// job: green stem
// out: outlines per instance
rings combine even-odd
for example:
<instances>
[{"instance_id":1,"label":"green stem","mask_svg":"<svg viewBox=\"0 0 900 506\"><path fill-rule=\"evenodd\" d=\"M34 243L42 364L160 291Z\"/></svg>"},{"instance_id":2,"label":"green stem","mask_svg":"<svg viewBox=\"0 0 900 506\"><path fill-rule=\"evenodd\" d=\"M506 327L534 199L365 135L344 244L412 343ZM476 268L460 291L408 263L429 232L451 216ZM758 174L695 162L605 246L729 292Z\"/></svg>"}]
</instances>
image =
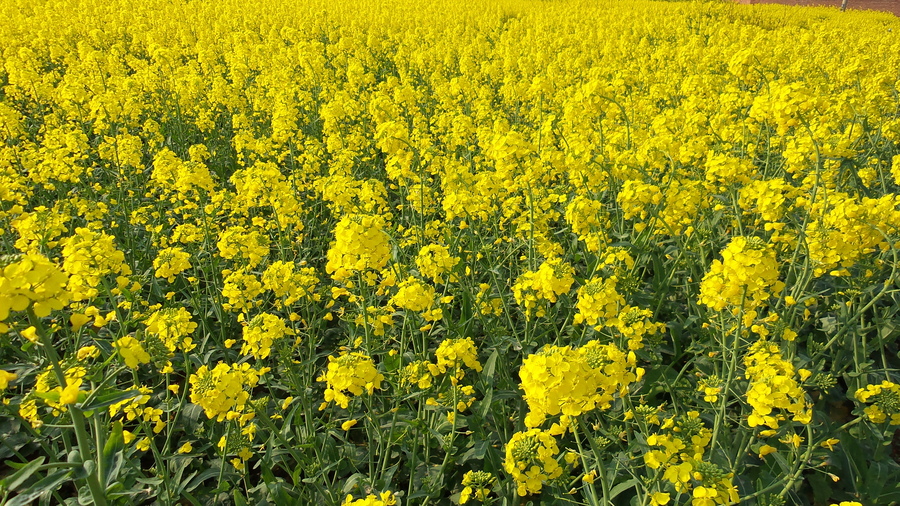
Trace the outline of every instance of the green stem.
<instances>
[{"instance_id":1,"label":"green stem","mask_svg":"<svg viewBox=\"0 0 900 506\"><path fill-rule=\"evenodd\" d=\"M65 374L60 365L60 359L42 324L31 308L28 308L28 318L32 325L36 328L42 347L50 360L53 371L61 388L65 388L66 384ZM80 457L83 464L92 461L90 438L87 432L84 416L80 409L73 404L68 407L75 431ZM95 465L93 470L86 478L90 493L95 505L100 506L107 506L106 497L99 479L99 468Z\"/></svg>"}]
</instances>

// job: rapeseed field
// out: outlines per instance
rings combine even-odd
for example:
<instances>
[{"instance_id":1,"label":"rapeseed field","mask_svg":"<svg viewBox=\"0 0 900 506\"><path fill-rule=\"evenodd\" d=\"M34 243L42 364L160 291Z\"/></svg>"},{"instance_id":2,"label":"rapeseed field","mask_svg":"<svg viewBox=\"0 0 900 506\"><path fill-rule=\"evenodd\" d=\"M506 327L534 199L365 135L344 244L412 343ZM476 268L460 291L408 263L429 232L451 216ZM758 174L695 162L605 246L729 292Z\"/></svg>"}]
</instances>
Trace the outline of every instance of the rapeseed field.
<instances>
[{"instance_id":1,"label":"rapeseed field","mask_svg":"<svg viewBox=\"0 0 900 506\"><path fill-rule=\"evenodd\" d=\"M1 504L320 505L805 505L880 506L900 502L900 20L892 15L698 1L489 0L414 2L395 0L6 0L0 3L0 479Z\"/></svg>"}]
</instances>

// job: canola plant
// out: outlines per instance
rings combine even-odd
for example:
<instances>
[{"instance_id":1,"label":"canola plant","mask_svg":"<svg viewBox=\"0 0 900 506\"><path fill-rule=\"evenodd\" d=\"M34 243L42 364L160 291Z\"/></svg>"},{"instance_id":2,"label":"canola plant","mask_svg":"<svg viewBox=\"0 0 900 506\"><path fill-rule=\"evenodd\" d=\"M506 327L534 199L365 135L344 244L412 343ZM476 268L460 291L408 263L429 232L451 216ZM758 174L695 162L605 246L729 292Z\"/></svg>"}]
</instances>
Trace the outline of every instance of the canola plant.
<instances>
[{"instance_id":1,"label":"canola plant","mask_svg":"<svg viewBox=\"0 0 900 506\"><path fill-rule=\"evenodd\" d=\"M399 1L6 0L0 4L0 255L0 504L313 504L359 506L474 504L884 505L899 502L900 410L900 262L900 21L892 15L698 1L587 0Z\"/></svg>"}]
</instances>

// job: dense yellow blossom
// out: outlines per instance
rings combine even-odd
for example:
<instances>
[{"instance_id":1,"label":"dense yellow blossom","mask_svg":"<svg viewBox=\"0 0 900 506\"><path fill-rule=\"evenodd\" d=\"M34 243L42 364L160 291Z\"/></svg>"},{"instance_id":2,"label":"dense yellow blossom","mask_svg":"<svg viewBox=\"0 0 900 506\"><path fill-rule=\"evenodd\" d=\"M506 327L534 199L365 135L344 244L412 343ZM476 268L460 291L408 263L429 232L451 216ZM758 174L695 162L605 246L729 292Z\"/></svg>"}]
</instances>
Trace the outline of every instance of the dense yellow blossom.
<instances>
[{"instance_id":1,"label":"dense yellow blossom","mask_svg":"<svg viewBox=\"0 0 900 506\"><path fill-rule=\"evenodd\" d=\"M255 358L260 359L268 357L271 352L271 348L275 341L294 334L294 331L287 327L283 319L271 314L263 313L252 318L243 329L243 343L241 350L242 355L251 355Z\"/></svg>"},{"instance_id":2,"label":"dense yellow blossom","mask_svg":"<svg viewBox=\"0 0 900 506\"><path fill-rule=\"evenodd\" d=\"M436 365L438 373L442 374L448 371L453 371L456 378L461 378L464 374L463 366L464 366L479 372L483 369L477 357L477 350L471 337L462 339L449 339L441 342L436 351L437 360Z\"/></svg>"},{"instance_id":3,"label":"dense yellow blossom","mask_svg":"<svg viewBox=\"0 0 900 506\"><path fill-rule=\"evenodd\" d=\"M372 394L375 389L380 389L384 377L375 367L374 361L365 354L357 352L350 353L345 352L337 357L329 356L329 362L326 370L316 381L326 382L325 399L319 409L324 409L331 401L337 404L342 408L347 408L350 400L350 395L359 396L365 393Z\"/></svg>"},{"instance_id":4,"label":"dense yellow blossom","mask_svg":"<svg viewBox=\"0 0 900 506\"><path fill-rule=\"evenodd\" d=\"M188 378L191 386L190 395L191 402L202 407L207 417L221 422L227 418L234 419L245 413L250 397L249 390L256 386L261 376L269 370L265 368L256 370L248 363L230 365L220 362L211 370L205 364Z\"/></svg>"},{"instance_id":5,"label":"dense yellow blossom","mask_svg":"<svg viewBox=\"0 0 900 506\"><path fill-rule=\"evenodd\" d=\"M11 311L24 311L30 307L36 315L41 317L48 316L52 310L62 309L70 300L70 294L66 291L67 275L42 255L35 253L17 257L0 257L0 314L0 332L6 332L7 326L3 323L9 316Z\"/></svg>"},{"instance_id":6,"label":"dense yellow blossom","mask_svg":"<svg viewBox=\"0 0 900 506\"><path fill-rule=\"evenodd\" d=\"M506 445L506 456L504 462L504 469L512 476L516 483L518 495L523 496L531 494L540 493L544 485L550 480L556 479L562 475L563 470L555 458L559 451L556 439L550 434L539 429L531 429L527 431L515 433Z\"/></svg>"},{"instance_id":7,"label":"dense yellow blossom","mask_svg":"<svg viewBox=\"0 0 900 506\"><path fill-rule=\"evenodd\" d=\"M621 308L625 305L625 300L616 290L617 277L607 278L594 278L578 288L576 305L578 312L573 319L576 324L585 323L589 325L605 325L607 321L616 316Z\"/></svg>"},{"instance_id":8,"label":"dense yellow blossom","mask_svg":"<svg viewBox=\"0 0 900 506\"><path fill-rule=\"evenodd\" d=\"M786 411L792 415L791 419L802 424L809 423L812 415L810 405L803 390L797 381L795 368L791 362L784 359L778 345L761 340L753 344L744 360L746 367L746 374L751 383L746 395L747 401L753 408L753 412L748 418L748 424L752 427L764 425L777 430L780 421L786 416L774 410L778 409Z\"/></svg>"},{"instance_id":9,"label":"dense yellow blossom","mask_svg":"<svg viewBox=\"0 0 900 506\"><path fill-rule=\"evenodd\" d=\"M155 312L146 320L147 332L158 337L170 352L174 352L177 348L189 352L196 346L191 336L197 327L197 323L192 321L190 313L184 308L167 308Z\"/></svg>"},{"instance_id":10,"label":"dense yellow blossom","mask_svg":"<svg viewBox=\"0 0 900 506\"><path fill-rule=\"evenodd\" d=\"M625 353L612 344L601 345L598 341L592 341L580 348L547 346L538 353L525 358L519 374L525 399L529 407L529 412L525 419L526 427L539 427L548 416L575 417L595 409L608 409L615 396L626 393L630 384L640 379L644 371L636 367L636 358L632 352Z\"/></svg>"},{"instance_id":11,"label":"dense yellow blossom","mask_svg":"<svg viewBox=\"0 0 900 506\"><path fill-rule=\"evenodd\" d=\"M757 238L748 238L739 236L732 239L722 253L722 260L714 259L701 284L700 302L715 310L721 310L728 308L755 307L765 302L774 295L779 295L785 284L779 280L779 267L773 247Z\"/></svg>"},{"instance_id":12,"label":"dense yellow blossom","mask_svg":"<svg viewBox=\"0 0 900 506\"><path fill-rule=\"evenodd\" d=\"M379 215L362 215L356 214L344 216L338 223L335 229L335 239L328 251L328 261L326 265L326 271L336 280L348 279L356 273L368 270L381 270L387 263L390 252L390 247L385 229L386 225L384 218Z\"/></svg>"},{"instance_id":13,"label":"dense yellow blossom","mask_svg":"<svg viewBox=\"0 0 900 506\"><path fill-rule=\"evenodd\" d=\"M451 255L449 249L445 246L437 244L433 244L422 247L419 252L416 258L416 264L421 274L426 277L430 278L436 283L443 283L446 275L447 281L455 281L456 277L450 273L460 261L460 258Z\"/></svg>"},{"instance_id":14,"label":"dense yellow blossom","mask_svg":"<svg viewBox=\"0 0 900 506\"><path fill-rule=\"evenodd\" d=\"M74 301L78 301L95 297L99 294L99 287L104 276L110 274L117 274L121 276L127 276L131 274L131 269L126 262L124 253L116 248L115 238L102 232L98 233L86 228L75 228L75 235L61 241L63 248L63 261L62 268L69 276L68 289Z\"/></svg>"},{"instance_id":15,"label":"dense yellow blossom","mask_svg":"<svg viewBox=\"0 0 900 506\"><path fill-rule=\"evenodd\" d=\"M380 506L421 502L498 503L533 493L533 502L683 504L778 503L814 486L818 502L881 500L857 468L835 461L836 443L884 459L884 426L900 424L895 319L900 219L899 21L887 14L710 1L578 0L369 1L5 0L0 3L0 312L3 406L27 425L11 439L11 468L44 459L34 482L82 459L52 500L101 503L122 482L137 496L175 504L187 493L207 504L225 490L236 502ZM854 419L828 401L842 398L858 403ZM112 466L89 456L113 451ZM815 483L830 476L832 496Z\"/></svg>"},{"instance_id":16,"label":"dense yellow blossom","mask_svg":"<svg viewBox=\"0 0 900 506\"><path fill-rule=\"evenodd\" d=\"M190 260L190 254L177 247L172 247L160 251L153 263L157 277L165 279L170 283L174 281L176 276L191 267Z\"/></svg>"},{"instance_id":17,"label":"dense yellow blossom","mask_svg":"<svg viewBox=\"0 0 900 506\"><path fill-rule=\"evenodd\" d=\"M518 278L512 288L516 300L522 307L527 317L535 316L540 317L546 314L547 304L556 302L559 296L568 292L574 282L572 266L560 259L556 258L543 262L536 271L526 271Z\"/></svg>"}]
</instances>

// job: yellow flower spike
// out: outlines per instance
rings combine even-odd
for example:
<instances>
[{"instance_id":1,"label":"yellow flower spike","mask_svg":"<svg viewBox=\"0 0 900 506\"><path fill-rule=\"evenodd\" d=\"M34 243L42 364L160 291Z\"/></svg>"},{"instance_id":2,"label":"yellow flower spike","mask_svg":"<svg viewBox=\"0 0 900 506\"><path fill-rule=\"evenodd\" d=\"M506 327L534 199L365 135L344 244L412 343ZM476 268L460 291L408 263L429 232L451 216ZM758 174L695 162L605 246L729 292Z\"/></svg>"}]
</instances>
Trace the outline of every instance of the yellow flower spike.
<instances>
[{"instance_id":1,"label":"yellow flower spike","mask_svg":"<svg viewBox=\"0 0 900 506\"><path fill-rule=\"evenodd\" d=\"M358 424L358 420L353 419L343 422L341 425L342 430L347 431L348 431L353 427Z\"/></svg>"}]
</instances>

